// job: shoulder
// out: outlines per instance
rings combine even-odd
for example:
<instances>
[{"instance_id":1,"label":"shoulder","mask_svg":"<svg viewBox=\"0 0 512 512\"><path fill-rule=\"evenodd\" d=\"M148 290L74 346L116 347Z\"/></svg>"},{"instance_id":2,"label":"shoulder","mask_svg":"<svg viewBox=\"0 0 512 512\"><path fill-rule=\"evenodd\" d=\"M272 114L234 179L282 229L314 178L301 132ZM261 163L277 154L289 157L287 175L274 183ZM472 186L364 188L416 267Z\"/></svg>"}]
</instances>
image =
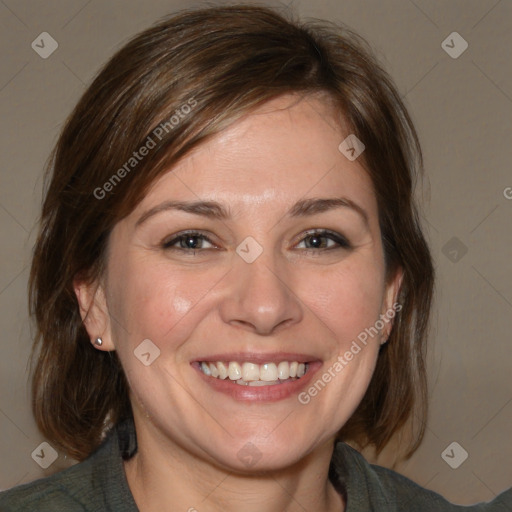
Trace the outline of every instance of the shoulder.
<instances>
[{"instance_id":1,"label":"shoulder","mask_svg":"<svg viewBox=\"0 0 512 512\"><path fill-rule=\"evenodd\" d=\"M94 453L84 461L51 476L0 493L0 512L92 512L108 510L133 510L131 498L124 476L117 435L114 430Z\"/></svg>"},{"instance_id":2,"label":"shoulder","mask_svg":"<svg viewBox=\"0 0 512 512\"><path fill-rule=\"evenodd\" d=\"M62 511L71 512L88 512L95 509L90 507L90 495L93 488L91 461L94 462L94 456L88 460L53 475L0 493L0 511L5 512L30 512L34 511L43 512L58 512Z\"/></svg>"},{"instance_id":3,"label":"shoulder","mask_svg":"<svg viewBox=\"0 0 512 512\"><path fill-rule=\"evenodd\" d=\"M398 511L445 512L510 512L512 508L512 488L504 492L488 503L482 503L470 506L464 506L453 504L438 494L422 487L411 480L396 472L380 466L368 463L360 453L345 443L339 442L335 448L331 468L333 472L345 488L347 503L347 512L356 512L366 510Z\"/></svg>"}]
</instances>

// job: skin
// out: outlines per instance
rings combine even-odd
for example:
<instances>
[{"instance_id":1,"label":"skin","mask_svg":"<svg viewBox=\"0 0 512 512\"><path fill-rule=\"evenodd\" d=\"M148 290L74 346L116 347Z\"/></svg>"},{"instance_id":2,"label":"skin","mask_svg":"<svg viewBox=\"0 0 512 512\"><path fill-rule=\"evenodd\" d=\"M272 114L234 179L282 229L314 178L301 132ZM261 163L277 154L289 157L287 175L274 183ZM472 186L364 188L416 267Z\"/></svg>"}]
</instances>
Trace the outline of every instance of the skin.
<instances>
[{"instance_id":1,"label":"skin","mask_svg":"<svg viewBox=\"0 0 512 512\"><path fill-rule=\"evenodd\" d=\"M391 309L399 290L400 273L387 282L376 199L371 181L358 159L351 163L337 148L348 133L332 118L333 108L324 96L284 96L268 102L186 156L179 164L159 178L136 209L114 227L109 244L107 270L100 283L74 285L91 341L101 335L104 344L98 350L117 350L130 385L139 449L137 455L125 464L126 476L141 511L165 510L171 502L174 510L223 511L264 511L344 510L345 505L327 477L336 433L346 423L365 394L376 363L379 347L389 334L391 322L360 351L306 406L295 395L275 402L243 402L213 390L190 364L196 358L221 352L271 353L279 351L309 354L323 362L314 379L321 377L350 347L357 335ZM149 209L168 201L216 201L230 213L223 220L176 210L162 211L136 223ZM355 202L365 213L367 220L351 207L340 207L299 217L287 213L302 198L342 198ZM196 249L163 248L163 243L184 230L201 231L211 242L195 239ZM142 365L133 352L143 339L149 339L160 349L160 356L149 366ZM235 252L238 245L250 235L264 250L253 263L247 263ZM250 442L261 456L258 462L249 468L236 454ZM311 237L310 230L328 229L347 239L351 247L343 247L327 236Z\"/></svg>"}]
</instances>

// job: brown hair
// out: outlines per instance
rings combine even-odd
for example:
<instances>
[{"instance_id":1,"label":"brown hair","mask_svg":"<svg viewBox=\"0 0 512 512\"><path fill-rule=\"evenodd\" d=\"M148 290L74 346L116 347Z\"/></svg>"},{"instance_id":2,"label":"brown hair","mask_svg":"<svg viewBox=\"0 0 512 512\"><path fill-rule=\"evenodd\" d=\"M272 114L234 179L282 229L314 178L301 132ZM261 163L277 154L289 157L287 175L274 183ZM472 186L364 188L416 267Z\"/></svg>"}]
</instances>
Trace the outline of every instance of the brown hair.
<instances>
[{"instance_id":1,"label":"brown hair","mask_svg":"<svg viewBox=\"0 0 512 512\"><path fill-rule=\"evenodd\" d=\"M127 384L116 354L94 350L83 325L72 281L78 276L92 283L101 277L109 235L114 225L136 206L154 180L194 148L255 107L282 94L324 92L336 102L337 115L366 146L362 159L376 190L388 276L401 267L404 273L399 299L403 309L397 314L389 341L381 349L373 378L359 407L339 434L339 438L381 450L415 413L420 428L412 439L408 456L417 448L424 434L427 408L427 387L425 367L425 346L433 283L431 256L421 231L413 197L415 178L422 167L422 155L416 132L405 107L390 78L377 63L366 43L353 31L327 22L290 20L269 8L244 5L187 11L168 18L135 37L111 58L84 94L67 121L48 164L47 175L49 179L30 276L30 305L37 327L33 356L33 410L38 425L45 436L74 458L83 459L99 445L107 419L114 424L131 415ZM158 143L144 158L125 165L150 137ZM167 127L160 141L154 134L157 127ZM170 122L172 115L179 116L179 123ZM194 105L193 112L183 106Z\"/></svg>"}]
</instances>

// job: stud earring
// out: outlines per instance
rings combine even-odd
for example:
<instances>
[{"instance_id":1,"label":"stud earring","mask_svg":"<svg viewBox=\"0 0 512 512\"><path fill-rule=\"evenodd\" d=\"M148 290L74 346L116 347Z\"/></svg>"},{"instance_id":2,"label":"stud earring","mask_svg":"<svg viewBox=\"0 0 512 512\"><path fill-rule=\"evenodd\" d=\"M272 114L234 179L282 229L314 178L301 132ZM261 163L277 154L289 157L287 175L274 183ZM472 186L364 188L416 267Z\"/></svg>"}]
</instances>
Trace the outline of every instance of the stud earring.
<instances>
[{"instance_id":1,"label":"stud earring","mask_svg":"<svg viewBox=\"0 0 512 512\"><path fill-rule=\"evenodd\" d=\"M94 342L95 345L98 346L102 346L103 342L102 338L98 337Z\"/></svg>"}]
</instances>

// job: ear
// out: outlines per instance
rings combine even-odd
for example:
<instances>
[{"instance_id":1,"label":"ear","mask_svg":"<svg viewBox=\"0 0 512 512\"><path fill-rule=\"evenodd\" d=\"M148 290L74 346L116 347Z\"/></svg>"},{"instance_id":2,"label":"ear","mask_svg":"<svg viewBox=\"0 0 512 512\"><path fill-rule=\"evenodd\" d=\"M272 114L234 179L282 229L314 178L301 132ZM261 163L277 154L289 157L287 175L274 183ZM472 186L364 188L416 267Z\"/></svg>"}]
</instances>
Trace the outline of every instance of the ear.
<instances>
[{"instance_id":1,"label":"ear","mask_svg":"<svg viewBox=\"0 0 512 512\"><path fill-rule=\"evenodd\" d=\"M403 270L400 266L395 272L393 276L389 278L388 282L386 286L381 314L381 319L383 315L386 319L386 324L383 330L381 344L385 343L389 337L393 326L394 321L393 320L397 312L402 309L402 305L398 304L398 298L403 278Z\"/></svg>"},{"instance_id":2,"label":"ear","mask_svg":"<svg viewBox=\"0 0 512 512\"><path fill-rule=\"evenodd\" d=\"M82 280L74 279L73 286L78 302L81 316L85 327L89 335L91 342L96 349L104 351L111 351L115 349L112 339L111 331L110 316L104 290L103 285L99 283L95 283L89 284ZM102 342L101 346L96 344L97 338L101 338Z\"/></svg>"}]
</instances>

